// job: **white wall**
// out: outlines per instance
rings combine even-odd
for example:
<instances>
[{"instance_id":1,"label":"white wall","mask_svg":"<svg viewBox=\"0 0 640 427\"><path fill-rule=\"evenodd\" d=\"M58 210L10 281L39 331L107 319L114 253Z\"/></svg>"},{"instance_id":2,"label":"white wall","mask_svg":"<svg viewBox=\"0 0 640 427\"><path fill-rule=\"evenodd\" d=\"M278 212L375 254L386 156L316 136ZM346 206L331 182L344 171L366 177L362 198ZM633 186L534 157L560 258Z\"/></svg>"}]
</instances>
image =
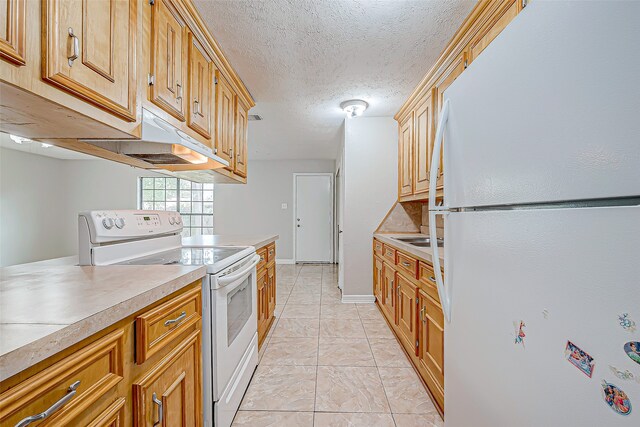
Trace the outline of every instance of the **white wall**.
<instances>
[{"instance_id":1,"label":"white wall","mask_svg":"<svg viewBox=\"0 0 640 427\"><path fill-rule=\"evenodd\" d=\"M335 160L278 160L270 161L251 160L249 167L247 185L225 184L216 184L214 192L214 229L216 234L276 234L280 236L277 242L277 258L283 260L293 259L293 173L325 172L333 173L335 169ZM287 204L286 211L281 208L282 202Z\"/></svg>"},{"instance_id":2,"label":"white wall","mask_svg":"<svg viewBox=\"0 0 640 427\"><path fill-rule=\"evenodd\" d=\"M139 176L156 176L156 174L105 160L62 160L0 147L0 266L5 266L77 254L77 213L83 210L108 208L113 209L135 209L137 205L137 184Z\"/></svg>"},{"instance_id":3,"label":"white wall","mask_svg":"<svg viewBox=\"0 0 640 427\"><path fill-rule=\"evenodd\" d=\"M350 296L372 296L372 256L372 235L375 230L397 198L397 124L392 118L382 117L361 117L345 120L345 140L343 149L344 199L343 239L344 279L343 296L348 300Z\"/></svg>"}]
</instances>

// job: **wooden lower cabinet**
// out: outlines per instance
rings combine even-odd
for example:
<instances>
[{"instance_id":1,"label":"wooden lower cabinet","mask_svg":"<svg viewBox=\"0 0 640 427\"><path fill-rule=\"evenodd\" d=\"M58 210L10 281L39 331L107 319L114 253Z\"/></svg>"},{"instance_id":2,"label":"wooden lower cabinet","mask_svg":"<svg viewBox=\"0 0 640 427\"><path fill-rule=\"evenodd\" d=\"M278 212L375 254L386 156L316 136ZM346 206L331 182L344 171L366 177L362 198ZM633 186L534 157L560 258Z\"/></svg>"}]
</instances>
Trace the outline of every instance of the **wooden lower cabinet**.
<instances>
[{"instance_id":1,"label":"wooden lower cabinet","mask_svg":"<svg viewBox=\"0 0 640 427\"><path fill-rule=\"evenodd\" d=\"M396 252L396 264L391 264L385 259L384 261L374 254L373 259L374 282L373 286L376 302L390 325L397 339L405 350L441 412L444 413L444 317L433 278L433 267L426 261L413 258L385 244L385 248Z\"/></svg>"},{"instance_id":2,"label":"wooden lower cabinet","mask_svg":"<svg viewBox=\"0 0 640 427\"><path fill-rule=\"evenodd\" d=\"M164 426L196 426L202 424L201 400L199 391L202 386L202 373L200 369L201 334L199 330L191 334L157 364L149 370L147 374L133 384L134 404L134 427L159 425Z\"/></svg>"},{"instance_id":3,"label":"wooden lower cabinet","mask_svg":"<svg viewBox=\"0 0 640 427\"><path fill-rule=\"evenodd\" d=\"M257 266L257 312L258 346L261 347L275 319L276 293L276 284L275 243L257 249L257 254L261 257L261 261Z\"/></svg>"},{"instance_id":4,"label":"wooden lower cabinet","mask_svg":"<svg viewBox=\"0 0 640 427\"><path fill-rule=\"evenodd\" d=\"M132 426L202 426L202 366L201 317L181 328L176 327L176 333L166 338L161 346L142 363L136 363L135 349L140 338L135 332L136 319L161 307L174 307L183 303L186 295L191 302L194 293L202 288L200 280L124 319L102 331L25 370L0 383L0 426L14 426L32 419L32 425L109 427ZM44 420L36 421L36 417L48 410L52 413ZM201 298L196 298L195 312L201 313Z\"/></svg>"}]
</instances>

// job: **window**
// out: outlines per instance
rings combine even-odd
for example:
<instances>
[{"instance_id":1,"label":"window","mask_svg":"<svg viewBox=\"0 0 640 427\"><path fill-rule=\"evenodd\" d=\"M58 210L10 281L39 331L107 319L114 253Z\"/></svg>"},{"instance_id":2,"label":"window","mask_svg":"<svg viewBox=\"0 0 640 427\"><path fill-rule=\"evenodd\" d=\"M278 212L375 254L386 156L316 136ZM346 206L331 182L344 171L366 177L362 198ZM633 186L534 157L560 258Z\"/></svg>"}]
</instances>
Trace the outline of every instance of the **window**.
<instances>
[{"instance_id":1,"label":"window","mask_svg":"<svg viewBox=\"0 0 640 427\"><path fill-rule=\"evenodd\" d=\"M183 236L202 235L213 235L213 184L203 184L177 178L165 177L156 178L150 177L141 177L140 186L139 208L147 210L159 210L176 211L181 214L184 227Z\"/></svg>"}]
</instances>

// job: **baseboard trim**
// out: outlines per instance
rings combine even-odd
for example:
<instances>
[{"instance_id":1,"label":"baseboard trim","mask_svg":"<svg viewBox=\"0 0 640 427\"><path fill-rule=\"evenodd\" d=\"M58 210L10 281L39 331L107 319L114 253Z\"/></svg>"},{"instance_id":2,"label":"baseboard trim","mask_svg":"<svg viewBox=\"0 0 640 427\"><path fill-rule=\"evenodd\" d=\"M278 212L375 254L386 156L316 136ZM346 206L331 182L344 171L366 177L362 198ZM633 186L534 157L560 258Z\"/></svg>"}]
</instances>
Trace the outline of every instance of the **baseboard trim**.
<instances>
[{"instance_id":1,"label":"baseboard trim","mask_svg":"<svg viewBox=\"0 0 640 427\"><path fill-rule=\"evenodd\" d=\"M295 261L292 259L276 259L276 264L289 265L295 264Z\"/></svg>"},{"instance_id":2,"label":"baseboard trim","mask_svg":"<svg viewBox=\"0 0 640 427\"><path fill-rule=\"evenodd\" d=\"M374 303L375 301L375 296L371 295L342 295L342 303Z\"/></svg>"}]
</instances>

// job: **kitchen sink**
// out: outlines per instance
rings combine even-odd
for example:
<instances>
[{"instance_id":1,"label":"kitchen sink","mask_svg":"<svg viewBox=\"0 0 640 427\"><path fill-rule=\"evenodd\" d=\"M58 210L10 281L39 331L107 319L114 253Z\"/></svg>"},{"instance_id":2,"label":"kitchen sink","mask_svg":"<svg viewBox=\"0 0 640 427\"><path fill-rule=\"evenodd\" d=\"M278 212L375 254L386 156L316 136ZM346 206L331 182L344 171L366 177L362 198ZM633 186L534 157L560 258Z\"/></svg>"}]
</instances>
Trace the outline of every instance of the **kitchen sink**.
<instances>
[{"instance_id":1,"label":"kitchen sink","mask_svg":"<svg viewBox=\"0 0 640 427\"><path fill-rule=\"evenodd\" d=\"M419 247L431 247L431 239L428 237L407 237L405 238L401 237L397 237L393 239L396 240L413 245ZM443 246L443 239L437 239L438 246L441 247Z\"/></svg>"}]
</instances>

